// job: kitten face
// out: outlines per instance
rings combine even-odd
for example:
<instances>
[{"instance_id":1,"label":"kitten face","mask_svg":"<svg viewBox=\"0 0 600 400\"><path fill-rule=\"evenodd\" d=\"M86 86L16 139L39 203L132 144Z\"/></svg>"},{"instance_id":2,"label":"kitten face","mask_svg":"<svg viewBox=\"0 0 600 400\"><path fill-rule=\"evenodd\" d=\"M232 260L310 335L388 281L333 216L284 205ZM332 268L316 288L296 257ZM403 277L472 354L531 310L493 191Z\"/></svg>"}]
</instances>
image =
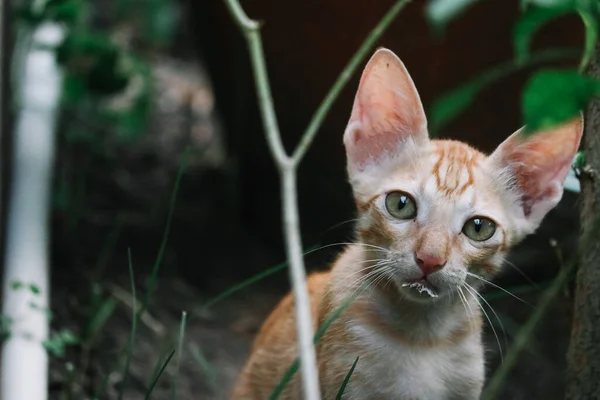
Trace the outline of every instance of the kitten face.
<instances>
[{"instance_id":1,"label":"kitten face","mask_svg":"<svg viewBox=\"0 0 600 400\"><path fill-rule=\"evenodd\" d=\"M425 114L412 80L400 60L389 50L379 49L370 60L363 73L348 126L344 138L348 159L348 171L359 213L358 234L360 242L377 247L369 247L368 258L383 260L375 265L407 298L417 301L430 301L447 297L461 290L474 290L499 270L510 247L535 230L547 212L555 206L562 196L564 182L571 160L578 148L583 128L581 116L550 131L525 136L522 131L515 132L489 157L461 142L430 140L427 133Z\"/></svg>"}]
</instances>

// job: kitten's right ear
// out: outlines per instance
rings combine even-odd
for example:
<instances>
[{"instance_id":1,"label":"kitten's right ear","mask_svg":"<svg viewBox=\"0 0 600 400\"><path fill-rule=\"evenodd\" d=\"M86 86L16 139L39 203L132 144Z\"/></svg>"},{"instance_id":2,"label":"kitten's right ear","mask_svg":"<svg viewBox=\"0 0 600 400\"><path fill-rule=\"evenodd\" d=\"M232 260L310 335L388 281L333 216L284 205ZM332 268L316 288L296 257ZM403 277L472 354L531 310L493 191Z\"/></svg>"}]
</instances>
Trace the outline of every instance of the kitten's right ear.
<instances>
[{"instance_id":1,"label":"kitten's right ear","mask_svg":"<svg viewBox=\"0 0 600 400\"><path fill-rule=\"evenodd\" d=\"M506 189L511 197L511 203L515 212L515 221L519 223L526 234L533 232L539 225L547 213L558 204L562 197L564 189L564 183L581 140L584 126L583 114L580 114L565 123L527 135L523 129L516 132L503 142L488 159L491 170L498 177L499 187Z\"/></svg>"},{"instance_id":2,"label":"kitten's right ear","mask_svg":"<svg viewBox=\"0 0 600 400\"><path fill-rule=\"evenodd\" d=\"M424 144L428 139L426 117L419 95L409 74L400 59L390 50L382 48L376 51L365 67L354 102L351 117L344 135L344 142L348 158L348 166L351 171L362 171L369 164L380 164L383 158L398 156L410 141L418 145Z\"/></svg>"}]
</instances>

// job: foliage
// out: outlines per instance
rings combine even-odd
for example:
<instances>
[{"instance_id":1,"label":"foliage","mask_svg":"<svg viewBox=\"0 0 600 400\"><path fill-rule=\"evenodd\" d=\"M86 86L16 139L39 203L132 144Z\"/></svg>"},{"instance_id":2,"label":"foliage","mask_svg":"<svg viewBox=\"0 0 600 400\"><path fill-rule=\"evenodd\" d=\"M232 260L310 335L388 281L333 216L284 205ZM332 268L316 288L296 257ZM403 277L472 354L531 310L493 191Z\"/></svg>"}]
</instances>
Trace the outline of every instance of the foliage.
<instances>
[{"instance_id":1,"label":"foliage","mask_svg":"<svg viewBox=\"0 0 600 400\"><path fill-rule=\"evenodd\" d=\"M533 132L554 126L567 121L585 108L590 99L600 93L600 81L581 75L573 70L561 70L547 69L539 72L531 78L524 89L522 107L525 123L528 131Z\"/></svg>"},{"instance_id":2,"label":"foliage","mask_svg":"<svg viewBox=\"0 0 600 400\"><path fill-rule=\"evenodd\" d=\"M533 37L541 28L552 21L573 13L579 14L586 27L586 40L583 54L580 59L579 72L573 68L558 70L552 69L539 71L529 81L523 93L522 108L523 119L529 130L544 128L563 122L573 117L584 108L591 98L598 94L598 82L591 78L585 78L579 75L588 64L598 38L600 15L600 7L598 2L593 0L523 0L522 5L522 14L515 23L513 37L515 56L514 60L494 70L489 71L463 86L449 93L435 103L431 113L432 129L437 130L468 107L482 89L499 78L539 62L535 54L531 54L529 48ZM459 0L434 0L429 3L429 9L433 8L444 11L436 14L428 14L431 25L437 28L441 23L446 23L456 16L458 12L471 3Z\"/></svg>"},{"instance_id":3,"label":"foliage","mask_svg":"<svg viewBox=\"0 0 600 400\"><path fill-rule=\"evenodd\" d=\"M52 333L49 339L45 340L42 344L49 354L55 357L64 357L66 349L67 346L79 343L79 339L71 330L67 329L63 329Z\"/></svg>"}]
</instances>

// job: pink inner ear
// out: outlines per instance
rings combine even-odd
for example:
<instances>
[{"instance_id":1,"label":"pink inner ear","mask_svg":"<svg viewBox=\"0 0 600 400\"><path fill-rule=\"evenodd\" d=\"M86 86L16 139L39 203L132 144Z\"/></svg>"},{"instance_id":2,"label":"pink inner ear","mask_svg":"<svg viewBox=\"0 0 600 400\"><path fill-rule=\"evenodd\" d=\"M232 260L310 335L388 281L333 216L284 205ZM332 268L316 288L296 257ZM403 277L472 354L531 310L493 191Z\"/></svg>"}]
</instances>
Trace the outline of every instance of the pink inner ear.
<instances>
[{"instance_id":1,"label":"pink inner ear","mask_svg":"<svg viewBox=\"0 0 600 400\"><path fill-rule=\"evenodd\" d=\"M501 146L501 151L504 161L515 173L515 183L522 196L523 209L526 216L531 215L532 208L535 204L559 194L556 182L562 186L567 175L573 158L579 146L583 129L583 122L580 116L550 131L539 132L525 138L521 130L507 139Z\"/></svg>"},{"instance_id":2,"label":"pink inner ear","mask_svg":"<svg viewBox=\"0 0 600 400\"><path fill-rule=\"evenodd\" d=\"M425 114L417 92L411 79L403 64L394 53L385 49L380 49L373 56L366 66L361 78L348 127L345 136L345 142L350 162L362 166L371 160L376 159L386 153L396 152L402 142L411 137L417 139L427 139Z\"/></svg>"}]
</instances>

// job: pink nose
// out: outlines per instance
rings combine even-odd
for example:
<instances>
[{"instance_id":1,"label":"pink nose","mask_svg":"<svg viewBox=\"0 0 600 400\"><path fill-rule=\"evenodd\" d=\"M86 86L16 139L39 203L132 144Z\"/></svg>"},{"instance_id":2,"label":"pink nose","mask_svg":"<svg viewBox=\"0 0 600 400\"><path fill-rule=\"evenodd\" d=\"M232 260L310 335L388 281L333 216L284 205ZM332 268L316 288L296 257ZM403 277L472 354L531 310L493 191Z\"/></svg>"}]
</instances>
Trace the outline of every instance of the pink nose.
<instances>
[{"instance_id":1,"label":"pink nose","mask_svg":"<svg viewBox=\"0 0 600 400\"><path fill-rule=\"evenodd\" d=\"M433 256L428 254L417 252L415 255L415 259L419 267L422 271L425 276L429 275L438 271L442 269L446 263L446 260L439 257Z\"/></svg>"}]
</instances>

